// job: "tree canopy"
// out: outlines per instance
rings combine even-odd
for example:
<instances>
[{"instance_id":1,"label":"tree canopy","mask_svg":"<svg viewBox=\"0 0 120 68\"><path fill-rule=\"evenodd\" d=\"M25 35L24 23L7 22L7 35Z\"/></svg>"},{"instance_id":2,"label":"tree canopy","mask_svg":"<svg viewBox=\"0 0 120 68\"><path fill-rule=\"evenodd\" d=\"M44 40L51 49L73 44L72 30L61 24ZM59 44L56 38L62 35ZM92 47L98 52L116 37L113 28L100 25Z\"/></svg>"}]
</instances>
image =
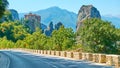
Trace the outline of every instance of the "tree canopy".
<instances>
[{"instance_id":1,"label":"tree canopy","mask_svg":"<svg viewBox=\"0 0 120 68\"><path fill-rule=\"evenodd\" d=\"M91 52L107 53L117 53L118 49L117 51L117 46L116 42L120 40L118 35L116 35L120 32L112 25L110 24L112 23L105 21L103 21L99 19L93 18L95 19L88 19L84 21L82 27L81 26L78 33L77 31L77 35L81 36L80 37L81 42L82 40L81 44L86 47L90 48ZM118 31L119 32L115 32L117 31Z\"/></svg>"},{"instance_id":2,"label":"tree canopy","mask_svg":"<svg viewBox=\"0 0 120 68\"><path fill-rule=\"evenodd\" d=\"M0 19L2 17L8 5L9 4L7 0L0 0Z\"/></svg>"}]
</instances>

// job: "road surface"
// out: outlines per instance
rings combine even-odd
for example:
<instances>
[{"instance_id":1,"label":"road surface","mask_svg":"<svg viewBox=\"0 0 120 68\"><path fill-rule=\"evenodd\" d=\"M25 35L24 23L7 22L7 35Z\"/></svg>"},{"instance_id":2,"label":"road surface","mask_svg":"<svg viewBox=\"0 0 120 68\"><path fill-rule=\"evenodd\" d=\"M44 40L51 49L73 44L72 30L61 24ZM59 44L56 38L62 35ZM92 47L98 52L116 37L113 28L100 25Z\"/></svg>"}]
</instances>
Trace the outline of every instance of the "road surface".
<instances>
[{"instance_id":1,"label":"road surface","mask_svg":"<svg viewBox=\"0 0 120 68\"><path fill-rule=\"evenodd\" d=\"M45 56L41 55L37 55L23 52L11 51L1 51L1 53L9 57L10 61L10 63L9 68L113 68L111 67L100 65L95 64L90 62L84 61L78 61L66 59L55 57Z\"/></svg>"}]
</instances>

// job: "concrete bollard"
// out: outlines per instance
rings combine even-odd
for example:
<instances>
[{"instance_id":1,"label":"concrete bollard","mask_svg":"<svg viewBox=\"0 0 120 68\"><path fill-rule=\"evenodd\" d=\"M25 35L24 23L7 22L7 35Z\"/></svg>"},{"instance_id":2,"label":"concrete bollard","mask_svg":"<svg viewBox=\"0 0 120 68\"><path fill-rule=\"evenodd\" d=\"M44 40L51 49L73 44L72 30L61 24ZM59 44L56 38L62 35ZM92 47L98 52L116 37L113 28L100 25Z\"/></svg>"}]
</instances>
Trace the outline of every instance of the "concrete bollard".
<instances>
[{"instance_id":1,"label":"concrete bollard","mask_svg":"<svg viewBox=\"0 0 120 68\"><path fill-rule=\"evenodd\" d=\"M73 58L77 60L83 59L82 58L82 53L78 52L73 52Z\"/></svg>"},{"instance_id":2,"label":"concrete bollard","mask_svg":"<svg viewBox=\"0 0 120 68\"><path fill-rule=\"evenodd\" d=\"M99 63L106 63L106 55L104 54L99 54Z\"/></svg>"},{"instance_id":3,"label":"concrete bollard","mask_svg":"<svg viewBox=\"0 0 120 68\"><path fill-rule=\"evenodd\" d=\"M67 53L65 51L61 51L61 56L63 57L67 57Z\"/></svg>"},{"instance_id":4,"label":"concrete bollard","mask_svg":"<svg viewBox=\"0 0 120 68\"><path fill-rule=\"evenodd\" d=\"M73 52L67 52L67 57L69 58L73 58Z\"/></svg>"},{"instance_id":5,"label":"concrete bollard","mask_svg":"<svg viewBox=\"0 0 120 68\"><path fill-rule=\"evenodd\" d=\"M116 68L120 68L120 55L116 55L115 57L114 55L115 67Z\"/></svg>"},{"instance_id":6,"label":"concrete bollard","mask_svg":"<svg viewBox=\"0 0 120 68\"><path fill-rule=\"evenodd\" d=\"M60 51L56 51L56 56L60 56L61 54L61 52Z\"/></svg>"},{"instance_id":7,"label":"concrete bollard","mask_svg":"<svg viewBox=\"0 0 120 68\"><path fill-rule=\"evenodd\" d=\"M86 58L87 60L92 61L93 60L93 56L92 53L86 53Z\"/></svg>"}]
</instances>

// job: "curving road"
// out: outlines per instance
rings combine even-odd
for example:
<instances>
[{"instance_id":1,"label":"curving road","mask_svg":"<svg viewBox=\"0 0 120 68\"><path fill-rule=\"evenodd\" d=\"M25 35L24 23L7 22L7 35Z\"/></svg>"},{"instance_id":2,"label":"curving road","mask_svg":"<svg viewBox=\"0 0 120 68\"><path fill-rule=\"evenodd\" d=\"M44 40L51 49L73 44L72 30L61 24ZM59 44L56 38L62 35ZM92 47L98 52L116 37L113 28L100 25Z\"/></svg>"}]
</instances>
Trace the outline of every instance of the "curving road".
<instances>
[{"instance_id":1,"label":"curving road","mask_svg":"<svg viewBox=\"0 0 120 68\"><path fill-rule=\"evenodd\" d=\"M61 58L55 57L46 56L38 55L27 53L22 52L10 51L2 51L3 54L9 57L10 61L10 63L9 68L113 68L111 67L100 65L95 64L90 62L84 61L75 61Z\"/></svg>"}]
</instances>

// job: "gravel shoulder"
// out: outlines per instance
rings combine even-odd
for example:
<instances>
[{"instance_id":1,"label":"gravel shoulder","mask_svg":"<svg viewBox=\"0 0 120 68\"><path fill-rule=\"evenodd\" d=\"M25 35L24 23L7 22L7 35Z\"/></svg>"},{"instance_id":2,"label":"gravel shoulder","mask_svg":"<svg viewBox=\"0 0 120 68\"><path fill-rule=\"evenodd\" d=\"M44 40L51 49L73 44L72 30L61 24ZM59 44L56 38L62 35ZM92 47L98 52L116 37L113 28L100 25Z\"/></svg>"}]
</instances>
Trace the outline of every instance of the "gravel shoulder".
<instances>
[{"instance_id":1,"label":"gravel shoulder","mask_svg":"<svg viewBox=\"0 0 120 68\"><path fill-rule=\"evenodd\" d=\"M0 68L9 68L10 61L9 58L0 51Z\"/></svg>"}]
</instances>

